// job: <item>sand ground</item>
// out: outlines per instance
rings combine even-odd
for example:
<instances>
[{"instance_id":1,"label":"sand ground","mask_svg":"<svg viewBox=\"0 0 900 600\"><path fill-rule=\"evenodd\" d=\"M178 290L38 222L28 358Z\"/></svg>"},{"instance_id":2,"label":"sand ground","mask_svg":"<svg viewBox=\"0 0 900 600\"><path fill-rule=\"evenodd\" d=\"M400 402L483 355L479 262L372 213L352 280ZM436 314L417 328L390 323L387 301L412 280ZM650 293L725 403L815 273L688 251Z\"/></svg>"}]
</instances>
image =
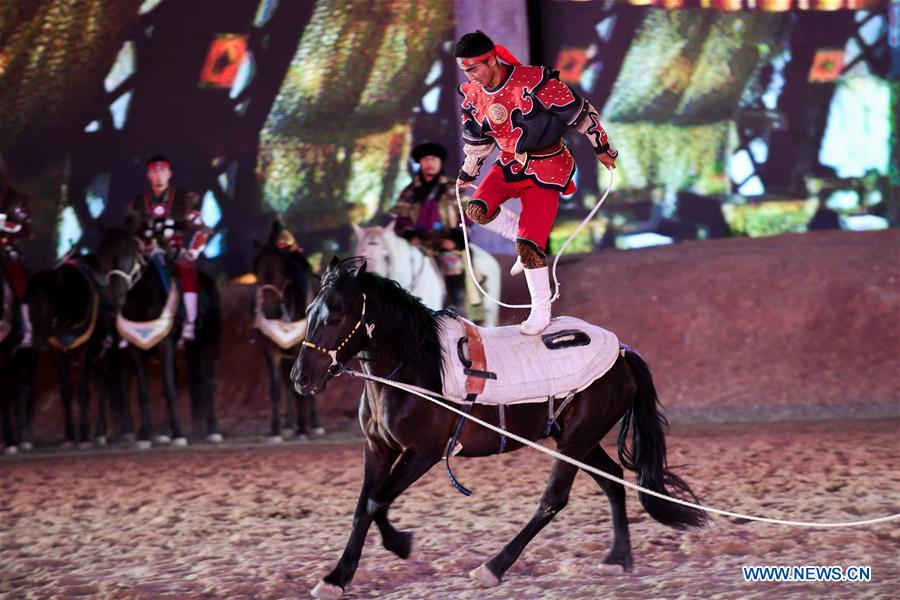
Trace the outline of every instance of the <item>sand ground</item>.
<instances>
[{"instance_id":1,"label":"sand ground","mask_svg":"<svg viewBox=\"0 0 900 600\"><path fill-rule=\"evenodd\" d=\"M302 598L334 565L346 541L361 479L362 438L351 428L315 441L274 446L248 441L227 441L224 447L150 450L50 451L0 459L0 596L12 598ZM576 479L569 505L529 546L498 588L485 590L469 579L467 573L498 551L531 515L549 472L552 459L528 448L512 454L477 460L455 459L454 473L475 492L468 500L451 488L442 465L432 470L396 503L391 515L398 528L415 531L417 550L413 560L401 561L381 548L376 529L371 530L356 577L347 590L347 598L640 598L895 597L900 586L900 531L896 522L854 529L815 530L743 522L717 517L709 529L684 533L661 526L644 513L632 491L628 495L635 568L632 574L610 573L599 565L612 539L608 504L593 481L582 474ZM706 505L779 518L820 521L856 520L900 512L900 424L897 420L676 426L669 435L670 458ZM744 583L741 565L867 565L872 567L871 583Z\"/></svg>"}]
</instances>

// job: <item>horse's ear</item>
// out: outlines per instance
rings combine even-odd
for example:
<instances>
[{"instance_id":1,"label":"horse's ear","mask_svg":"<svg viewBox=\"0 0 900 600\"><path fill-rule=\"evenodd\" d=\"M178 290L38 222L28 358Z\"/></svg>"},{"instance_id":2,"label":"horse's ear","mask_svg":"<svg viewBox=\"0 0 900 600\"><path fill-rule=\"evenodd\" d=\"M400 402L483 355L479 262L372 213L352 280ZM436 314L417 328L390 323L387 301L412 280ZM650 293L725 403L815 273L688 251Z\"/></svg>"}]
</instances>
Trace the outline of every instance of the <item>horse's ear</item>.
<instances>
[{"instance_id":1,"label":"horse's ear","mask_svg":"<svg viewBox=\"0 0 900 600\"><path fill-rule=\"evenodd\" d=\"M351 223L353 230L354 234L356 235L357 239L361 239L365 230L355 223Z\"/></svg>"},{"instance_id":2,"label":"horse's ear","mask_svg":"<svg viewBox=\"0 0 900 600\"><path fill-rule=\"evenodd\" d=\"M384 232L387 233L391 233L395 232L396 219L392 219L384 228Z\"/></svg>"},{"instance_id":3,"label":"horse's ear","mask_svg":"<svg viewBox=\"0 0 900 600\"><path fill-rule=\"evenodd\" d=\"M365 274L367 266L367 261L364 260L361 264L356 270L355 273L355 277L358 278L362 277Z\"/></svg>"},{"instance_id":4,"label":"horse's ear","mask_svg":"<svg viewBox=\"0 0 900 600\"><path fill-rule=\"evenodd\" d=\"M332 270L338 268L340 264L340 260L335 254L329 263L326 269L326 271Z\"/></svg>"}]
</instances>

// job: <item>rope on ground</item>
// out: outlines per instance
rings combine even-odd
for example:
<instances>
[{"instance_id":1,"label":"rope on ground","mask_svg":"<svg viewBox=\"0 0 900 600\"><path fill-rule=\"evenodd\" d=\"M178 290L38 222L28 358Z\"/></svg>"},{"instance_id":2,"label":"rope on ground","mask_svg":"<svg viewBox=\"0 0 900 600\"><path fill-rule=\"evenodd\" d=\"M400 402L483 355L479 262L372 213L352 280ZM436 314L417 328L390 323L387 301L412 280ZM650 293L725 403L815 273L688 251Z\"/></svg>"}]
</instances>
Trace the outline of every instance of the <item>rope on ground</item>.
<instances>
[{"instance_id":1,"label":"rope on ground","mask_svg":"<svg viewBox=\"0 0 900 600\"><path fill-rule=\"evenodd\" d=\"M814 528L835 528L865 526L880 523L900 520L900 513L865 520L836 522L814 522L777 519L744 514L704 506L653 491L615 476L532 441L495 426L443 402L408 385L387 379L350 369L343 370L354 377L389 385L428 400L475 423L562 461L640 492L665 500L713 514L745 520L792 526Z\"/></svg>"}]
</instances>

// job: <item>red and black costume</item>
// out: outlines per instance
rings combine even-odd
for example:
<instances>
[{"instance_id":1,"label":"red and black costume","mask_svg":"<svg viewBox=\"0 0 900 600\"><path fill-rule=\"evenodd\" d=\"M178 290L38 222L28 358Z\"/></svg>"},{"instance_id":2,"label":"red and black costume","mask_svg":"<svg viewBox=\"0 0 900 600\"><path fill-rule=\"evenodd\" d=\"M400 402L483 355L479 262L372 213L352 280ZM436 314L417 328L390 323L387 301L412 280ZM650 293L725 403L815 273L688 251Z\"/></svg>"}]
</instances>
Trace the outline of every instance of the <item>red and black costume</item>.
<instances>
[{"instance_id":1,"label":"red and black costume","mask_svg":"<svg viewBox=\"0 0 900 600\"><path fill-rule=\"evenodd\" d=\"M495 146L500 149L500 155L485 179L473 195L471 202L483 204L488 215L495 215L501 204L511 197L521 197L522 213L519 220L518 241L527 243L543 255L549 233L556 215L560 193L571 194L576 190L572 180L575 169L574 159L561 138L571 128L586 136L597 154L606 153L615 156L595 108L557 78L557 73L543 66L506 66L506 75L498 86L486 89L474 81L460 85L465 160L458 177L461 181L472 181L476 179L484 162ZM459 61L481 61L483 56Z\"/></svg>"},{"instance_id":2,"label":"red and black costume","mask_svg":"<svg viewBox=\"0 0 900 600\"><path fill-rule=\"evenodd\" d=\"M23 255L15 244L16 240L23 239L30 237L32 228L28 197L15 191L11 188L0 188L0 265L17 301L23 302L28 276Z\"/></svg>"},{"instance_id":3,"label":"red and black costume","mask_svg":"<svg viewBox=\"0 0 900 600\"><path fill-rule=\"evenodd\" d=\"M133 199L126 212L125 222L128 229L142 241L144 253L151 254L158 248L168 259L172 261L183 292L199 292L200 288L196 269L195 260L206 244L212 230L202 223L200 209L202 204L198 195L169 186L160 196L155 196L149 191ZM185 245L185 235L191 233L190 241Z\"/></svg>"}]
</instances>

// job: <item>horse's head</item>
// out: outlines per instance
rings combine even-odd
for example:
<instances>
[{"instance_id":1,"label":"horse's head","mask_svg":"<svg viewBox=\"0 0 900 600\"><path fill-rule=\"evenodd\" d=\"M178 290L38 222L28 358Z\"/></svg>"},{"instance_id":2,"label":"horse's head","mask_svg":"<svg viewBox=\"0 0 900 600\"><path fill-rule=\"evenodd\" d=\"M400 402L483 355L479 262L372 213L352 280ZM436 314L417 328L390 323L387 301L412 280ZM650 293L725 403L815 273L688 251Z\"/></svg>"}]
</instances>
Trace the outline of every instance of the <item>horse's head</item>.
<instances>
[{"instance_id":1,"label":"horse's head","mask_svg":"<svg viewBox=\"0 0 900 600\"><path fill-rule=\"evenodd\" d=\"M312 283L308 280L314 276L307 260L301 253L282 250L270 245L258 245L256 256L253 263L253 270L258 286L258 302L264 316L269 319L283 318L283 310L293 311L294 316L300 316L307 310L307 291Z\"/></svg>"},{"instance_id":2,"label":"horse's head","mask_svg":"<svg viewBox=\"0 0 900 600\"><path fill-rule=\"evenodd\" d=\"M363 277L366 272L366 261L354 269L334 257L323 275L322 285L316 297L307 309L308 333L291 373L291 379L300 394L314 394L324 390L329 378L339 373L343 364L365 348L372 333L366 323L366 300L363 288Z\"/></svg>"},{"instance_id":3,"label":"horse's head","mask_svg":"<svg viewBox=\"0 0 900 600\"><path fill-rule=\"evenodd\" d=\"M394 253L393 246L397 238L394 228L394 222L385 227L370 227L364 228L354 224L353 227L357 242L355 254L365 258L368 264L368 271L386 277L390 275L390 264Z\"/></svg>"},{"instance_id":4,"label":"horse's head","mask_svg":"<svg viewBox=\"0 0 900 600\"><path fill-rule=\"evenodd\" d=\"M139 249L138 240L126 230L121 228L109 228L104 231L96 255L99 267L107 282L106 292L108 301L116 311L120 310L125 303L127 293L140 278L144 262Z\"/></svg>"}]
</instances>

